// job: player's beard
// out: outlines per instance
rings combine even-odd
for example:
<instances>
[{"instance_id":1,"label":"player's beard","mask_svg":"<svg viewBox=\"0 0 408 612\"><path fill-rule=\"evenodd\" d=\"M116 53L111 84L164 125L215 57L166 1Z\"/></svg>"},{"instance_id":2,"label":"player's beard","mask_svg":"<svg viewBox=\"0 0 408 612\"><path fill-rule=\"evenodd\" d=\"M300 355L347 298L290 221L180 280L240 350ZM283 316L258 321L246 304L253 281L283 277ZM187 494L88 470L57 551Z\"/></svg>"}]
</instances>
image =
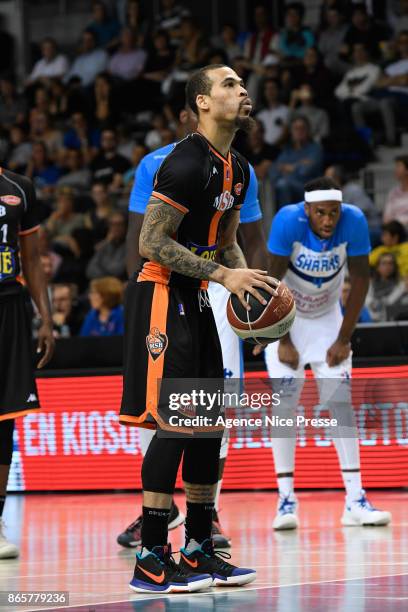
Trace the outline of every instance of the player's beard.
<instances>
[{"instance_id":1,"label":"player's beard","mask_svg":"<svg viewBox=\"0 0 408 612\"><path fill-rule=\"evenodd\" d=\"M237 129L240 129L247 133L249 133L256 123L254 119L253 118L249 116L245 116L237 115L236 119L235 120L235 125Z\"/></svg>"}]
</instances>

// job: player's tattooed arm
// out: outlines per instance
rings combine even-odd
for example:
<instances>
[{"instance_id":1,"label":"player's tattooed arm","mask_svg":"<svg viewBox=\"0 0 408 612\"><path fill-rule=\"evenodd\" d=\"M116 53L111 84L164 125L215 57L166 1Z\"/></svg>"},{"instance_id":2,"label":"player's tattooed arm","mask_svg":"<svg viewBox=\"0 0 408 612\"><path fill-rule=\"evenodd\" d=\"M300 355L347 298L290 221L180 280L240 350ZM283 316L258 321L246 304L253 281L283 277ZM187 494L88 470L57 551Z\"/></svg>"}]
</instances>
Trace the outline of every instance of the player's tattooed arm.
<instances>
[{"instance_id":1,"label":"player's tattooed arm","mask_svg":"<svg viewBox=\"0 0 408 612\"><path fill-rule=\"evenodd\" d=\"M237 231L239 224L239 211L232 209L224 214L220 223L220 229L219 246L217 254L218 261L223 265L228 268L234 269L247 267L245 257L237 241Z\"/></svg>"},{"instance_id":2,"label":"player's tattooed arm","mask_svg":"<svg viewBox=\"0 0 408 612\"><path fill-rule=\"evenodd\" d=\"M176 208L163 202L159 199L152 197L146 209L139 241L139 251L142 257L161 264L178 273L195 278L208 280L215 271L220 267L218 263L200 258L185 247L175 241L172 237L176 234L184 215Z\"/></svg>"}]
</instances>

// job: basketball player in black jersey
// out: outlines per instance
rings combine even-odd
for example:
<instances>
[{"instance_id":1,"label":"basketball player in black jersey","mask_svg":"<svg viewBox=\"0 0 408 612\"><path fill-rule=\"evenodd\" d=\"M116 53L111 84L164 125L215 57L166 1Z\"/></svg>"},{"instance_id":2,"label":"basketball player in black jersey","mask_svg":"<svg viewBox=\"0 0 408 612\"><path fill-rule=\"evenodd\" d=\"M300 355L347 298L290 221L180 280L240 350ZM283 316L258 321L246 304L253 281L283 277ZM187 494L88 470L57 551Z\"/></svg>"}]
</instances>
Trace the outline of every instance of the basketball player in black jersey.
<instances>
[{"instance_id":1,"label":"basketball player in black jersey","mask_svg":"<svg viewBox=\"0 0 408 612\"><path fill-rule=\"evenodd\" d=\"M206 290L208 280L220 283L237 295L245 307L244 293L248 291L265 304L257 288L262 288L274 295L277 282L264 271L247 269L245 260L236 240L240 209L248 186L249 172L247 160L230 148L236 130L250 123L251 103L241 80L230 67L216 65L201 69L189 79L186 90L188 104L199 117L198 130L178 143L162 164L156 176L155 187L146 210L138 248L145 261L139 276L130 282L137 285L127 293L125 334L124 387L120 419L122 423L148 427L163 425L159 410L162 399L157 382L163 378L223 378L222 356L216 328ZM211 585L243 585L255 579L255 570L236 567L219 558L213 549L211 538L213 502L218 473L220 438L162 438L156 434L149 446L142 466L143 498L142 549L136 556L136 566L130 587L139 592L193 591ZM180 566L175 566L167 540L168 519L178 468L183 456L182 475L187 498L186 545L182 550Z\"/></svg>"},{"instance_id":2,"label":"basketball player in black jersey","mask_svg":"<svg viewBox=\"0 0 408 612\"><path fill-rule=\"evenodd\" d=\"M31 328L26 301L27 296L20 278L20 258L25 283L39 311L42 321L38 334L38 352L44 352L37 366L41 368L48 362L52 355L54 344L51 315L46 286L39 255L37 231L39 227L37 216L35 192L30 179L0 168L0 559L16 557L19 551L15 545L7 541L3 533L1 518L6 496L6 489L13 449L13 439L14 419L39 409L39 405L31 354Z\"/></svg>"}]
</instances>

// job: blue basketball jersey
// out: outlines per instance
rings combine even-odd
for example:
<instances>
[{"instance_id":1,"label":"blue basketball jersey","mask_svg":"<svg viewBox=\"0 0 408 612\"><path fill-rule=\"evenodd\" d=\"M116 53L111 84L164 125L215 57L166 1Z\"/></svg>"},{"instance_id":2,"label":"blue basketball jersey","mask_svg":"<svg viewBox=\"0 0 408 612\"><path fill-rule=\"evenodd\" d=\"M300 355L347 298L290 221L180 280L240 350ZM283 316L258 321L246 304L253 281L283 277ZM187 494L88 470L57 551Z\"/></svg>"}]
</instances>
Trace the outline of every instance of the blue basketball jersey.
<instances>
[{"instance_id":1,"label":"blue basketball jersey","mask_svg":"<svg viewBox=\"0 0 408 612\"><path fill-rule=\"evenodd\" d=\"M161 164L168 154L173 150L176 143L172 143L150 153L143 158L137 168L129 202L129 211L141 214L144 214L148 202L153 190L153 183L155 175ZM262 216L261 210L258 198L258 183L253 167L249 164L250 172L250 179L249 184L243 204L240 210L240 223L248 223L260 220Z\"/></svg>"},{"instance_id":2,"label":"blue basketball jersey","mask_svg":"<svg viewBox=\"0 0 408 612\"><path fill-rule=\"evenodd\" d=\"M274 217L268 241L268 248L271 253L282 256L289 256L289 267L284 279L294 295L298 313L302 316L313 318L317 317L328 311L339 301L347 257L366 255L370 252L369 232L366 219L362 211L354 205L342 204L340 218L333 234L329 239L322 239L313 232L304 208L304 202L285 206Z\"/></svg>"}]
</instances>

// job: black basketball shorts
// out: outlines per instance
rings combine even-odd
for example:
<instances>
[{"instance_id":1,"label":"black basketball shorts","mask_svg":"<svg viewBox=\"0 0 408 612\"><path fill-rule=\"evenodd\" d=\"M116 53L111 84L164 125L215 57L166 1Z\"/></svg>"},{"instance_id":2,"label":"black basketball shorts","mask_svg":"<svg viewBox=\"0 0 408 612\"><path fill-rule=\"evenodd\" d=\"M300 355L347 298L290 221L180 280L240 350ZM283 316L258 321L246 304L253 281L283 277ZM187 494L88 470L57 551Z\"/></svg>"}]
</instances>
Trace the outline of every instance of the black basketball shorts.
<instances>
[{"instance_id":1,"label":"black basketball shorts","mask_svg":"<svg viewBox=\"0 0 408 612\"><path fill-rule=\"evenodd\" d=\"M138 282L132 279L127 286L125 297L124 377L122 403L120 413L120 422L124 424L155 428L158 422L162 425L158 410L161 402L166 402L165 398L160 396L158 381L164 378L204 378L223 379L223 365L221 348L215 323L207 292L197 289L173 287L149 281Z\"/></svg>"},{"instance_id":2,"label":"black basketball shorts","mask_svg":"<svg viewBox=\"0 0 408 612\"><path fill-rule=\"evenodd\" d=\"M0 297L0 420L9 419L25 415L40 408L34 373L32 350L31 327L23 292L13 295Z\"/></svg>"}]
</instances>

